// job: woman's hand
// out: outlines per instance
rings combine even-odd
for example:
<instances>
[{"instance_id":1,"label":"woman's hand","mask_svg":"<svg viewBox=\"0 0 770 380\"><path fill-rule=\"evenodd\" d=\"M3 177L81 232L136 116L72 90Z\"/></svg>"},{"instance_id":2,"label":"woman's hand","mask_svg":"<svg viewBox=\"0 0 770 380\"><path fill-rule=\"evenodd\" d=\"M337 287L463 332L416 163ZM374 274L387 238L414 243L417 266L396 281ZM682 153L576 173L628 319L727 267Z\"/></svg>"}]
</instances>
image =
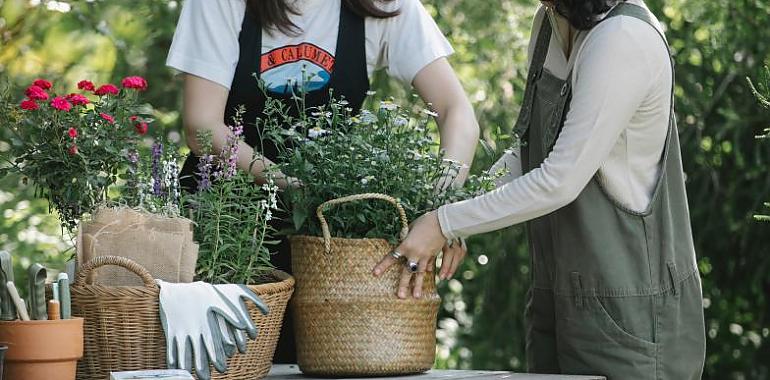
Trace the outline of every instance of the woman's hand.
<instances>
[{"instance_id":1,"label":"woman's hand","mask_svg":"<svg viewBox=\"0 0 770 380\"><path fill-rule=\"evenodd\" d=\"M410 284L414 276L414 283L412 294L416 299L422 297L422 288L425 272L432 270L432 259L446 243L446 239L442 234L436 210L423 215L414 222L408 235L395 250L403 258L399 259L389 254L373 269L374 276L380 277L392 264L401 263L405 257L406 263L403 268L399 288L397 293L398 297L404 299L408 297ZM414 273L409 268L409 263L416 263L417 267ZM445 269L442 264L442 271Z\"/></svg>"},{"instance_id":2,"label":"woman's hand","mask_svg":"<svg viewBox=\"0 0 770 380\"><path fill-rule=\"evenodd\" d=\"M445 244L442 250L442 261L441 268L439 272L439 280L445 280L453 277L460 264L467 254L467 248L464 239L458 239L453 241L445 243Z\"/></svg>"}]
</instances>

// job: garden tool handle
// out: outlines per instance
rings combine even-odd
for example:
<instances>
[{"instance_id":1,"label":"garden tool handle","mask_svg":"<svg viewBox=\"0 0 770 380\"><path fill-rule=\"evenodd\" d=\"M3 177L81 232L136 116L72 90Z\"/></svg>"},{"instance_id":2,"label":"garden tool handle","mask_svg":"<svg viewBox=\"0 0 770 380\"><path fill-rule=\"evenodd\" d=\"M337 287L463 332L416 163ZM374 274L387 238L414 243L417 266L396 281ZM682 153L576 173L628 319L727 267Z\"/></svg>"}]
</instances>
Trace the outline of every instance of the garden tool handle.
<instances>
[{"instance_id":1,"label":"garden tool handle","mask_svg":"<svg viewBox=\"0 0 770 380\"><path fill-rule=\"evenodd\" d=\"M47 309L45 297L45 282L47 275L47 271L45 267L37 263L28 268L29 300L30 315L33 320L47 320Z\"/></svg>"},{"instance_id":2,"label":"garden tool handle","mask_svg":"<svg viewBox=\"0 0 770 380\"><path fill-rule=\"evenodd\" d=\"M397 209L402 227L399 238L399 240L403 240L407 237L409 230L409 225L405 210L398 199L384 194L374 193L362 193L338 198L327 201L318 206L316 213L321 225L326 253L331 253L331 236L328 224L323 214L323 212L326 207L354 201L372 199L377 199L386 201L390 203Z\"/></svg>"},{"instance_id":3,"label":"garden tool handle","mask_svg":"<svg viewBox=\"0 0 770 380\"><path fill-rule=\"evenodd\" d=\"M145 286L154 290L159 290L158 285L148 271L139 264L125 257L113 256L99 256L92 259L83 265L78 272L74 285L78 286L91 285L86 281L92 271L100 267L108 265L120 266L132 272L141 278Z\"/></svg>"},{"instance_id":4,"label":"garden tool handle","mask_svg":"<svg viewBox=\"0 0 770 380\"><path fill-rule=\"evenodd\" d=\"M12 262L12 258L9 252L5 251L0 251L0 320L15 320L17 315L15 304L10 294L5 285L8 282L14 282L14 276Z\"/></svg>"}]
</instances>

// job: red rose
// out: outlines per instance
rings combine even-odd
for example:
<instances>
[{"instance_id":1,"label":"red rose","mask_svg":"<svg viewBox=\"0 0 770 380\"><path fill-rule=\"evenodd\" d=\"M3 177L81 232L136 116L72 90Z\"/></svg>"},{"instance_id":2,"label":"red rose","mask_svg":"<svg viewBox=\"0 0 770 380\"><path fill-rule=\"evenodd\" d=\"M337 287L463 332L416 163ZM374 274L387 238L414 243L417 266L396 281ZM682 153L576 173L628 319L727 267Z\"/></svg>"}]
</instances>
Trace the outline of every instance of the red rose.
<instances>
[{"instance_id":1,"label":"red rose","mask_svg":"<svg viewBox=\"0 0 770 380\"><path fill-rule=\"evenodd\" d=\"M49 89L52 87L52 83L49 81L42 79L38 79L33 82L33 85L37 86L43 89Z\"/></svg>"},{"instance_id":2,"label":"red rose","mask_svg":"<svg viewBox=\"0 0 770 380\"><path fill-rule=\"evenodd\" d=\"M68 95L65 98L75 106L80 105L87 105L89 102L88 98L80 94L77 94L73 93Z\"/></svg>"},{"instance_id":3,"label":"red rose","mask_svg":"<svg viewBox=\"0 0 770 380\"><path fill-rule=\"evenodd\" d=\"M61 97L55 97L51 102L51 106L56 109L58 110L67 112L68 111L72 108L72 104L68 102L65 98Z\"/></svg>"},{"instance_id":4,"label":"red rose","mask_svg":"<svg viewBox=\"0 0 770 380\"><path fill-rule=\"evenodd\" d=\"M109 94L116 95L119 93L119 89L114 85L110 84L106 84L101 86L94 91L94 94L101 96Z\"/></svg>"},{"instance_id":5,"label":"red rose","mask_svg":"<svg viewBox=\"0 0 770 380\"><path fill-rule=\"evenodd\" d=\"M35 110L39 109L39 105L33 100L29 99L25 99L27 100L22 101L20 105L21 109L26 110Z\"/></svg>"},{"instance_id":6,"label":"red rose","mask_svg":"<svg viewBox=\"0 0 770 380\"><path fill-rule=\"evenodd\" d=\"M46 93L44 89L36 85L32 85L26 89L25 94L27 97L33 100L48 100L50 96Z\"/></svg>"},{"instance_id":7,"label":"red rose","mask_svg":"<svg viewBox=\"0 0 770 380\"><path fill-rule=\"evenodd\" d=\"M110 124L114 124L115 121L113 116L110 115L105 113L100 113L100 117L105 120L109 122Z\"/></svg>"},{"instance_id":8,"label":"red rose","mask_svg":"<svg viewBox=\"0 0 770 380\"><path fill-rule=\"evenodd\" d=\"M78 154L78 147L74 144L69 147L68 152L70 155L74 155Z\"/></svg>"},{"instance_id":9,"label":"red rose","mask_svg":"<svg viewBox=\"0 0 770 380\"><path fill-rule=\"evenodd\" d=\"M127 88L136 89L142 91L146 90L148 86L147 81L143 77L137 76L130 76L123 79L121 83L122 87Z\"/></svg>"},{"instance_id":10,"label":"red rose","mask_svg":"<svg viewBox=\"0 0 770 380\"><path fill-rule=\"evenodd\" d=\"M77 85L78 89L88 91L94 91L95 87L93 83L91 81L85 80L81 80Z\"/></svg>"},{"instance_id":11,"label":"red rose","mask_svg":"<svg viewBox=\"0 0 770 380\"><path fill-rule=\"evenodd\" d=\"M68 131L68 134L70 138L75 139L78 135L78 131L74 128L70 127Z\"/></svg>"},{"instance_id":12,"label":"red rose","mask_svg":"<svg viewBox=\"0 0 770 380\"><path fill-rule=\"evenodd\" d=\"M148 124L145 122L140 122L136 124L135 123L135 128L136 132L140 135L145 135L148 131Z\"/></svg>"},{"instance_id":13,"label":"red rose","mask_svg":"<svg viewBox=\"0 0 770 380\"><path fill-rule=\"evenodd\" d=\"M136 121L138 118L138 116L134 115L133 115L129 117L129 120L132 122Z\"/></svg>"}]
</instances>

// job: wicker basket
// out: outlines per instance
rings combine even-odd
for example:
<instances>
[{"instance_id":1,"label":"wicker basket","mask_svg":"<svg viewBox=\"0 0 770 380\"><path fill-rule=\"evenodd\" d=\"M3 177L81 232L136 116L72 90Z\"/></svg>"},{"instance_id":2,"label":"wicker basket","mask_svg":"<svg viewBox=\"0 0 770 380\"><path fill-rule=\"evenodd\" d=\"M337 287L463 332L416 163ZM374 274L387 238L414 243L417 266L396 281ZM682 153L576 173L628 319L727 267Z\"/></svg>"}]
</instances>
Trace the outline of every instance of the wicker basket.
<instances>
[{"instance_id":1,"label":"wicker basket","mask_svg":"<svg viewBox=\"0 0 770 380\"><path fill-rule=\"evenodd\" d=\"M396 296L401 271L399 267L390 268L380 279L372 275L373 267L395 247L382 239L355 239L331 238L323 213L325 207L361 199L378 199L390 202L398 210L402 225L401 240L408 234L408 224L404 210L396 199L382 194L361 194L327 201L316 210L325 237L295 236L290 238L292 253L292 269L297 281L297 289L292 301L294 316L299 367L303 373L321 376L351 377L356 376L378 376L420 373L428 370L433 366L435 355L437 315L440 299L436 291L435 276L425 276L423 298L402 300Z\"/></svg>"},{"instance_id":2,"label":"wicker basket","mask_svg":"<svg viewBox=\"0 0 770 380\"><path fill-rule=\"evenodd\" d=\"M71 289L73 315L84 318L85 351L83 359L78 363L78 380L103 380L109 378L110 371L121 371L166 368L165 339L159 316L159 288L149 273L141 266L126 258L111 256L99 256L82 266ZM211 367L212 379L260 379L269 372L287 303L293 292L295 279L284 272L276 271L270 273L275 282L249 286L269 307L270 313L264 317L253 304L249 304L250 313L259 331L257 340L249 340L246 354L237 354L228 360L228 372L222 375ZM138 287L118 286L114 287L88 284L86 280L92 271L106 265L116 265L125 268L141 277L145 285Z\"/></svg>"}]
</instances>

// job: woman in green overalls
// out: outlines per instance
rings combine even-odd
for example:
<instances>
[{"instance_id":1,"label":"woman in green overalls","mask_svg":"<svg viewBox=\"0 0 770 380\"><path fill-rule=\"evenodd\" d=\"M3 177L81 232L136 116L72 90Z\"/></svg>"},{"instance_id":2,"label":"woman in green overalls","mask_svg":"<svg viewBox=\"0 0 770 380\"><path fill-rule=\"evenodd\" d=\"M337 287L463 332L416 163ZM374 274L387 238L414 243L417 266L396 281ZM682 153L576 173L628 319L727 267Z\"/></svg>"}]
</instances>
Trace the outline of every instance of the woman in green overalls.
<instances>
[{"instance_id":1,"label":"woman in green overalls","mask_svg":"<svg viewBox=\"0 0 770 380\"><path fill-rule=\"evenodd\" d=\"M446 240L487 232L527 221L532 268L532 283L526 312L528 368L531 372L604 375L611 379L700 379L705 355L705 334L701 287L692 238L681 157L673 107L673 67L662 28L642 0L545 0L535 16L527 88L515 131L522 142L492 168L506 172L496 190L476 198L442 207L417 219L408 237L373 270L377 276L401 257L406 259L398 296L420 296L420 286L410 289L410 281L420 285L426 266ZM444 278L453 274L442 269L439 275Z\"/></svg>"},{"instance_id":2,"label":"woman in green overalls","mask_svg":"<svg viewBox=\"0 0 770 380\"><path fill-rule=\"evenodd\" d=\"M182 168L183 186L187 191L195 191L198 182L194 176L200 151L197 135L202 131L211 131L215 151L221 150L231 132L224 124L229 123L238 105L245 106L244 142L239 146L238 167L242 170L250 170L258 182L264 182L264 171L276 158L276 146L260 143L258 128L255 124L268 98L281 100L296 113L294 95L303 89L306 107L316 107L329 103L330 95L347 100L351 108L357 111L368 94L369 79L375 70L382 69L405 85L412 85L426 103L430 103L437 113L442 147L449 157L470 166L480 131L473 110L447 59L454 51L426 10L418 0L185 0L166 64L184 74L184 110L183 119L187 142L192 151ZM290 310L284 322L275 360L284 363L296 363ZM290 273L291 267L288 243L283 239L270 261L280 269ZM445 256L465 256L464 246L457 244L445 247ZM279 178L277 182L280 187L290 186L291 179ZM265 159L251 164L254 151ZM462 181L468 172L463 171L456 180ZM263 81L265 92L259 88L257 80Z\"/></svg>"}]
</instances>

